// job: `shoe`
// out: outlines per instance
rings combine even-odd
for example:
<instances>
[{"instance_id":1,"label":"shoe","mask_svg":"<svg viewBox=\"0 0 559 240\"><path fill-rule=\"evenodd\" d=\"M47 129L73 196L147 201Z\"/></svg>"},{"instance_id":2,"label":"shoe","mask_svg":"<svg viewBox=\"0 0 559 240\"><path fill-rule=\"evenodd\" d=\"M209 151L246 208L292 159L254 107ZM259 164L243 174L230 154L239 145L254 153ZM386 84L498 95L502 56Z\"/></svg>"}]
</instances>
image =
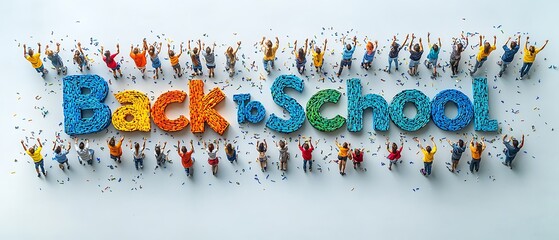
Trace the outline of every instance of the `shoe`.
<instances>
[{"instance_id":1,"label":"shoe","mask_svg":"<svg viewBox=\"0 0 559 240\"><path fill-rule=\"evenodd\" d=\"M306 174L307 170L305 169L303 169Z\"/></svg>"},{"instance_id":2,"label":"shoe","mask_svg":"<svg viewBox=\"0 0 559 240\"><path fill-rule=\"evenodd\" d=\"M68 170L70 170L70 165L67 166Z\"/></svg>"},{"instance_id":3,"label":"shoe","mask_svg":"<svg viewBox=\"0 0 559 240\"><path fill-rule=\"evenodd\" d=\"M43 174L46 178L47 176L47 171L43 172Z\"/></svg>"},{"instance_id":4,"label":"shoe","mask_svg":"<svg viewBox=\"0 0 559 240\"><path fill-rule=\"evenodd\" d=\"M118 163L121 163L121 160L119 158Z\"/></svg>"},{"instance_id":5,"label":"shoe","mask_svg":"<svg viewBox=\"0 0 559 240\"><path fill-rule=\"evenodd\" d=\"M37 177L41 177L40 173L38 173Z\"/></svg>"},{"instance_id":6,"label":"shoe","mask_svg":"<svg viewBox=\"0 0 559 240\"><path fill-rule=\"evenodd\" d=\"M309 171L312 172L312 168L309 168Z\"/></svg>"},{"instance_id":7,"label":"shoe","mask_svg":"<svg viewBox=\"0 0 559 240\"><path fill-rule=\"evenodd\" d=\"M145 167L142 165L139 167L142 169Z\"/></svg>"},{"instance_id":8,"label":"shoe","mask_svg":"<svg viewBox=\"0 0 559 240\"><path fill-rule=\"evenodd\" d=\"M81 162L83 161L79 160L80 165L83 163Z\"/></svg>"}]
</instances>

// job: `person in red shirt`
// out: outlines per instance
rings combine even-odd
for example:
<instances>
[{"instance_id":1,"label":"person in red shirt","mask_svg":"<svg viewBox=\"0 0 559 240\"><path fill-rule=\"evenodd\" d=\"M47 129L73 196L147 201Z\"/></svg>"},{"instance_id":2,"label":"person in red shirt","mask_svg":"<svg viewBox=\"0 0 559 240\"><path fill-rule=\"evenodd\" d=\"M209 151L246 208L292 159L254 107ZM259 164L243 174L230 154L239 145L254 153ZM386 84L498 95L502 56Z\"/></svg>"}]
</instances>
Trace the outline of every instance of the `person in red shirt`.
<instances>
[{"instance_id":1,"label":"person in red shirt","mask_svg":"<svg viewBox=\"0 0 559 240\"><path fill-rule=\"evenodd\" d=\"M103 53L103 60L106 64L108 68L109 67L113 73L114 78L116 79L118 78L116 74L117 70L120 75L121 78L123 75L120 69L120 65L116 60L115 62L115 57L120 53L119 46L119 44L116 45L117 51L116 53L111 55L110 51L109 50L105 51L103 46L101 46L101 53Z\"/></svg>"},{"instance_id":2,"label":"person in red shirt","mask_svg":"<svg viewBox=\"0 0 559 240\"><path fill-rule=\"evenodd\" d=\"M394 141L391 145L387 138L386 148L389 153L390 154L386 157L389 159L389 165L388 169L391 170L393 164L395 165L401 157L401 153L403 149L403 143L401 140L401 145L399 149L397 145Z\"/></svg>"},{"instance_id":3,"label":"person in red shirt","mask_svg":"<svg viewBox=\"0 0 559 240\"><path fill-rule=\"evenodd\" d=\"M361 164L363 161L364 153L365 149L363 148L360 149L358 148L351 150L351 156L353 164L354 169L357 170L358 166L361 170Z\"/></svg>"},{"instance_id":4,"label":"person in red shirt","mask_svg":"<svg viewBox=\"0 0 559 240\"><path fill-rule=\"evenodd\" d=\"M144 73L145 73L147 61L146 55L148 47L145 37L143 40L143 49L140 53L139 47L134 47L133 43L131 46L130 57L134 60L135 64L138 69L142 74L142 79L146 78L145 77Z\"/></svg>"},{"instance_id":5,"label":"person in red shirt","mask_svg":"<svg viewBox=\"0 0 559 240\"><path fill-rule=\"evenodd\" d=\"M181 157L181 162L183 166L188 177L192 175L191 173L191 169L195 160L193 160L191 156L194 151L193 145L193 141L191 139L190 144L190 151L187 151L187 148L184 146L180 147L180 141L178 141L177 148L178 155Z\"/></svg>"},{"instance_id":6,"label":"person in red shirt","mask_svg":"<svg viewBox=\"0 0 559 240\"><path fill-rule=\"evenodd\" d=\"M302 152L303 164L303 169L305 173L306 171L306 166L308 161L309 165L309 171L312 172L312 152L314 149L314 148L312 144L312 139L310 136L308 141L305 141L301 146L301 140L299 136L299 138L298 145L301 152Z\"/></svg>"}]
</instances>

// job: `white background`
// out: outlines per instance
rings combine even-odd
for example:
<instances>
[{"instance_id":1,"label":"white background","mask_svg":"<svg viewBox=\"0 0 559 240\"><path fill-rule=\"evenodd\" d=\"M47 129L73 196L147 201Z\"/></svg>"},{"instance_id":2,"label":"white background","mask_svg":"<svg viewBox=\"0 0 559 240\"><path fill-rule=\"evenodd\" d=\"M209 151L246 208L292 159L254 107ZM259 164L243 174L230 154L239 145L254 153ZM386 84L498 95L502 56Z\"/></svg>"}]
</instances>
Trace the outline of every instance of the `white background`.
<instances>
[{"instance_id":1,"label":"white background","mask_svg":"<svg viewBox=\"0 0 559 240\"><path fill-rule=\"evenodd\" d=\"M543 1L527 3L519 1L431 1L427 2L397 1L319 1L149 1L54 1L5 1L0 20L3 74L2 103L2 149L4 157L0 164L0 238L5 239L153 239L174 239L186 236L196 239L257 239L338 239L342 238L425 239L555 239L558 235L558 169L552 149L557 123L554 91L558 88L557 70L547 68L557 63L556 3ZM389 39L396 33L401 41L407 32L425 38L429 30L433 38L442 37L441 65L448 62L451 38L459 36L461 31L498 37L498 47L478 74L488 76L491 117L498 120L503 133L527 137L525 148L518 154L512 171L501 164L501 134L474 132L472 124L458 133L443 132L431 123L416 133L405 133L392 123L389 132L372 133L370 110L365 116L362 133L349 133L345 127L329 135L315 130L307 121L298 132L289 135L275 134L260 124L239 125L236 121L236 105L231 98L236 93L252 93L252 99L262 101L270 113L282 114L282 109L272 101L269 89L274 78L282 74L297 74L290 51L294 40L317 39L321 46L324 38L329 40L325 69L331 77L342 47L338 39L349 31L360 39L352 70L344 72L342 79L357 77L363 81L363 93L382 93L389 103L395 94L405 89L419 89L432 98L438 91L449 88L459 89L472 98L471 80L463 71L457 79L450 79L448 67L438 80L429 80L429 71L420 65L420 79L397 75L407 68L408 53L400 52L401 71L391 76L381 70L386 67ZM217 68L215 80L204 76L206 93L213 87L223 87L227 97L216 109L232 124L222 138L237 142L240 163L231 165L220 150L221 163L218 176L212 176L200 145L196 145L194 178L187 180L174 147L177 141L221 138L208 127L203 135L191 135L190 127L178 133L166 134L153 124L151 133L120 133L134 141L149 138L144 171L135 171L129 150L125 152L122 164L113 170L104 141L117 133L112 126L100 133L86 136L100 161L92 166L80 166L74 151L69 155L72 169L63 173L52 159L51 142L59 132L65 141L71 138L62 132L62 81L52 71L44 81L23 57L21 43L36 48L36 41L53 46L53 41L62 43L61 56L68 65L70 74L78 74L77 67L68 62L77 41L81 41L94 61L91 72L110 80L111 76L98 54L98 47L90 45L90 37L114 52L115 43L120 43L125 79L112 80L111 93L129 89L145 91L152 101L163 92L174 89L188 91L187 78L173 80L164 49L161 54L166 80L131 80L131 75L139 76L128 56L130 43L139 44L145 36L150 42L171 40L177 45L190 39L201 39L207 43L217 42ZM516 80L521 63L520 51L503 78L495 79L504 40L518 32L531 35L531 42L539 46L548 38L550 44L538 56L528 80ZM489 142L479 174L466 174L470 153L465 153L459 166L460 173L454 175L445 169L450 157L449 147L444 139L470 138L471 134L485 136ZM320 140L313 157L323 172L303 173L300 154L294 141L288 142L292 157L285 180L276 166L278 152L271 147L273 138L296 138L298 134ZM345 81L321 81L308 70L303 93L287 90L302 106L319 89L333 88L345 93L338 104L325 104L324 116L346 115ZM364 165L367 171L354 171L349 163L346 176L340 177L332 160L338 152L332 147L335 136L367 149ZM261 54L255 46L262 36L280 37L277 68L267 80L260 80ZM37 178L30 158L23 153L18 140L27 138L32 145L36 136L43 139L48 178ZM430 178L420 176L421 158L412 137L427 138L434 135L439 148ZM402 133L406 142L401 165L388 172L384 144L386 135L396 142ZM230 80L224 71L224 50L238 40L242 41L237 68L243 71ZM268 173L260 173L254 148L255 136L269 140L271 164ZM366 37L379 40L380 48L369 74L359 68ZM156 169L152 150L157 141L167 141L173 163L165 169ZM183 114L188 117L189 103L172 105L167 112L170 118ZM471 64L477 49L469 47L462 57ZM110 93L106 101L114 112L119 105ZM190 58L185 53L179 61L190 64ZM253 60L260 69L248 70ZM477 45L477 35L470 39L471 46ZM407 114L413 115L414 109L406 109ZM468 69L462 61L461 70Z\"/></svg>"}]
</instances>

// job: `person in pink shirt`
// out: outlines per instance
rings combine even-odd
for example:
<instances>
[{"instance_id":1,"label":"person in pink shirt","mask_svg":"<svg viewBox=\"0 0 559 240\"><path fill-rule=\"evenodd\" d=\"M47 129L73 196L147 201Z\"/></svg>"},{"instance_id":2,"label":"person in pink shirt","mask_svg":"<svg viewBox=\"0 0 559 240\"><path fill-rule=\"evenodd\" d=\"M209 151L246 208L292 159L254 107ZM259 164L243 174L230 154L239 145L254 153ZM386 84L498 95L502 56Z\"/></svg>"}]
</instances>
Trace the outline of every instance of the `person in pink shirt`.
<instances>
[{"instance_id":1,"label":"person in pink shirt","mask_svg":"<svg viewBox=\"0 0 559 240\"><path fill-rule=\"evenodd\" d=\"M361 164L363 161L364 153L365 149L363 148L360 149L358 148L351 150L350 155L353 163L353 167L356 171L358 167L360 170L361 168Z\"/></svg>"},{"instance_id":2,"label":"person in pink shirt","mask_svg":"<svg viewBox=\"0 0 559 240\"><path fill-rule=\"evenodd\" d=\"M386 157L389 159L389 165L388 169L391 170L393 164L395 165L401 157L401 153L403 149L403 142L401 142L401 145L399 149L397 145L394 141L391 145L387 138L386 148L389 153L390 154Z\"/></svg>"},{"instance_id":3,"label":"person in pink shirt","mask_svg":"<svg viewBox=\"0 0 559 240\"><path fill-rule=\"evenodd\" d=\"M121 78L123 75L120 69L120 65L116 60L115 62L115 57L120 53L119 46L119 44L116 45L117 51L115 54L111 54L109 50L105 51L104 50L103 46L101 46L101 53L103 53L103 60L106 64L108 68L109 67L113 73L114 78L116 79L118 78L116 74L117 70L120 75Z\"/></svg>"},{"instance_id":4,"label":"person in pink shirt","mask_svg":"<svg viewBox=\"0 0 559 240\"><path fill-rule=\"evenodd\" d=\"M310 136L308 141L305 141L301 146L301 140L299 136L299 138L298 145L301 152L302 152L303 164L303 169L305 173L306 171L306 166L308 161L309 165L309 171L312 172L312 152L314 149L314 148L312 144L312 139Z\"/></svg>"}]
</instances>

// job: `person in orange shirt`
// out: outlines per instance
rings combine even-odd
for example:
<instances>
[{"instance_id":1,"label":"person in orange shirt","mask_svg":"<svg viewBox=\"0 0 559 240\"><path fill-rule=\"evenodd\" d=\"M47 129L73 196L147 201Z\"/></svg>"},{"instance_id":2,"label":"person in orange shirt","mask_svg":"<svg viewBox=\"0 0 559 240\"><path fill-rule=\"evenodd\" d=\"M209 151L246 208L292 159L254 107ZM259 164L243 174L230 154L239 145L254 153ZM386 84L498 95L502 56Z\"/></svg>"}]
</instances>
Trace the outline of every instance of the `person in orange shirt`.
<instances>
[{"instance_id":1,"label":"person in orange shirt","mask_svg":"<svg viewBox=\"0 0 559 240\"><path fill-rule=\"evenodd\" d=\"M142 74L142 79L146 78L145 77L144 73L145 73L147 61L146 56L146 54L148 46L145 37L143 40L143 49L140 53L140 51L138 47L134 47L132 43L131 48L130 57L134 60L135 64L138 69Z\"/></svg>"},{"instance_id":2,"label":"person in orange shirt","mask_svg":"<svg viewBox=\"0 0 559 240\"><path fill-rule=\"evenodd\" d=\"M528 48L528 43L529 37L527 37L526 40L524 50L523 63L522 67L520 71L520 81L527 74L535 60L537 54L547 46L548 40L546 40L544 45L540 48L536 50L536 47L532 45Z\"/></svg>"},{"instance_id":3,"label":"person in orange shirt","mask_svg":"<svg viewBox=\"0 0 559 240\"><path fill-rule=\"evenodd\" d=\"M114 161L118 161L118 163L121 163L122 148L121 147L124 137L121 137L117 144L112 136L107 142L109 148L110 154L110 158L114 160Z\"/></svg>"},{"instance_id":4,"label":"person in orange shirt","mask_svg":"<svg viewBox=\"0 0 559 240\"><path fill-rule=\"evenodd\" d=\"M470 144L471 156L472 154L472 160L470 163L470 172L473 173L474 168L478 173L481 160L481 155L484 150L486 149L485 140L482 136L481 141L482 142L476 142L473 137Z\"/></svg>"},{"instance_id":5,"label":"person in orange shirt","mask_svg":"<svg viewBox=\"0 0 559 240\"><path fill-rule=\"evenodd\" d=\"M188 177L192 176L191 170L194 162L195 160L192 159L192 153L194 153L193 142L191 139L190 144L190 151L187 151L187 148L184 146L180 147L180 141L178 141L177 148L178 155L181 157L181 162Z\"/></svg>"},{"instance_id":6,"label":"person in orange shirt","mask_svg":"<svg viewBox=\"0 0 559 240\"><path fill-rule=\"evenodd\" d=\"M487 59L491 52L496 49L496 36L494 36L494 41L492 46L489 42L487 42L483 43L483 37L481 34L479 37L480 41L479 45L480 45L478 54L476 56L476 63L473 70L470 71L470 75L473 76L476 72L483 64Z\"/></svg>"},{"instance_id":7,"label":"person in orange shirt","mask_svg":"<svg viewBox=\"0 0 559 240\"><path fill-rule=\"evenodd\" d=\"M178 55L175 55L175 51L171 50L170 44L168 44L168 49L169 59L175 73L174 77L175 79L178 75L179 78L182 77L182 70L179 61L180 55L181 57L183 50L182 52L183 46L181 42L180 47L180 51Z\"/></svg>"},{"instance_id":8,"label":"person in orange shirt","mask_svg":"<svg viewBox=\"0 0 559 240\"><path fill-rule=\"evenodd\" d=\"M338 149L339 149L338 156L338 162L340 174L343 175L341 176L345 175L345 170L348 157L351 144L344 142L341 146L338 142L338 140L336 137L335 142L335 143Z\"/></svg>"},{"instance_id":9,"label":"person in orange shirt","mask_svg":"<svg viewBox=\"0 0 559 240\"><path fill-rule=\"evenodd\" d=\"M36 52L35 54L32 48L28 49L26 45L25 44L23 45L24 53L24 57L30 62L37 72L43 74L40 76L44 77L48 72L48 70L44 68L43 63L40 56L41 52L41 44L37 42L38 48L37 54Z\"/></svg>"}]
</instances>

